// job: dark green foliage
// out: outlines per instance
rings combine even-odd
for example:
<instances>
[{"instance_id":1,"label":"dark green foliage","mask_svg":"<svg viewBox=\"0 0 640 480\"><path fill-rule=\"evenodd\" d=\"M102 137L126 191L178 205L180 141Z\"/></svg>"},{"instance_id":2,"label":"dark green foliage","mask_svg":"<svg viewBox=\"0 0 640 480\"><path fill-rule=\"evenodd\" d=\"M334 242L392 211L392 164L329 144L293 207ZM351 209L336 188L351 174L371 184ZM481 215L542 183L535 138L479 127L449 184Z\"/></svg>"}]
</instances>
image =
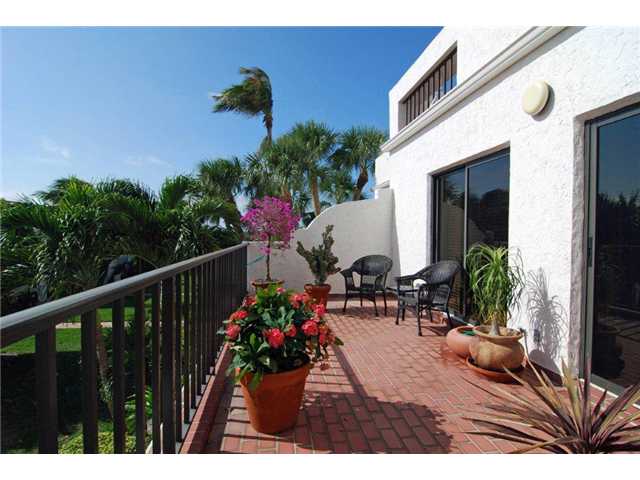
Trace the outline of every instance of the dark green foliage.
<instances>
[{"instance_id":1,"label":"dark green foliage","mask_svg":"<svg viewBox=\"0 0 640 480\"><path fill-rule=\"evenodd\" d=\"M325 284L328 276L339 272L340 268L336 266L339 260L331 251L334 241L331 234L334 227L333 225L327 225L325 231L322 235L322 242L318 247L313 247L309 250L305 249L301 242L298 241L296 250L307 262L315 280L316 285Z\"/></svg>"},{"instance_id":2,"label":"dark green foliage","mask_svg":"<svg viewBox=\"0 0 640 480\"><path fill-rule=\"evenodd\" d=\"M125 420L128 434L135 436L136 418L136 398L134 394L127 399L125 406ZM151 388L147 387L145 390L145 417L147 420L151 418L153 405L152 401L153 397Z\"/></svg>"}]
</instances>

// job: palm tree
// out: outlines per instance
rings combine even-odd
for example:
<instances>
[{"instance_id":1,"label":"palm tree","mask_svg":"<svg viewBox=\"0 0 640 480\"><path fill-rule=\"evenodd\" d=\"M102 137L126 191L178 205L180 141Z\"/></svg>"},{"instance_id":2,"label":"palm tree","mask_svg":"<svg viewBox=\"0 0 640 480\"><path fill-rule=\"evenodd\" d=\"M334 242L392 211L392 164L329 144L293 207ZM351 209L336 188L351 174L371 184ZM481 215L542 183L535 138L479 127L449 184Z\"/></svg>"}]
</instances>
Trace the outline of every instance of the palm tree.
<instances>
[{"instance_id":1,"label":"palm tree","mask_svg":"<svg viewBox=\"0 0 640 480\"><path fill-rule=\"evenodd\" d=\"M240 233L241 231L239 224L240 214L235 197L243 191L244 181L244 170L237 156L229 159L221 158L210 160L205 160L198 165L197 177L199 182L199 187L204 195L210 198L220 199L226 201L233 209L234 213L230 226Z\"/></svg>"},{"instance_id":2,"label":"palm tree","mask_svg":"<svg viewBox=\"0 0 640 480\"><path fill-rule=\"evenodd\" d=\"M238 72L245 77L241 83L233 85L223 90L221 93L213 95L214 104L213 109L213 113L222 112L236 112L251 117L262 115L263 123L267 131L267 136L263 142L263 146L271 145L272 139L273 117L273 104L271 83L268 74L258 67L249 68L241 67Z\"/></svg>"},{"instance_id":3,"label":"palm tree","mask_svg":"<svg viewBox=\"0 0 640 480\"><path fill-rule=\"evenodd\" d=\"M321 185L322 190L325 191L335 204L346 202L352 198L355 185L350 170L332 168L328 172L324 179L322 180Z\"/></svg>"},{"instance_id":4,"label":"palm tree","mask_svg":"<svg viewBox=\"0 0 640 480\"><path fill-rule=\"evenodd\" d=\"M252 200L266 196L281 196L285 199L289 193L288 188L284 188L282 181L278 180L275 170L267 158L269 151L273 146L258 152L246 155L243 164L244 193Z\"/></svg>"},{"instance_id":5,"label":"palm tree","mask_svg":"<svg viewBox=\"0 0 640 480\"><path fill-rule=\"evenodd\" d=\"M286 201L292 203L294 196L304 188L304 159L305 155L304 146L300 139L296 138L290 132L281 136L263 151L263 157L265 161L265 165L272 182L275 182L279 191L279 196Z\"/></svg>"},{"instance_id":6,"label":"palm tree","mask_svg":"<svg viewBox=\"0 0 640 480\"><path fill-rule=\"evenodd\" d=\"M327 158L333 153L339 135L323 123L318 123L314 121L308 121L296 124L287 136L294 145L298 156L297 160L300 170L304 173L310 192L315 215L319 215L322 209L322 205L320 197L320 182L327 174Z\"/></svg>"},{"instance_id":7,"label":"palm tree","mask_svg":"<svg viewBox=\"0 0 640 480\"><path fill-rule=\"evenodd\" d=\"M17 202L3 213L3 226L6 232L20 232L30 243L29 255L21 262L31 265L34 271L32 285L46 285L48 295L57 298L97 287L101 284L108 262L117 255L119 236L113 222L116 218L112 216L101 205L102 195L89 183L76 179L68 179L68 181L57 181L51 190L56 193L40 197L48 198L51 203L47 204L34 201ZM110 385L107 353L102 332L102 325L98 310L96 337L96 351L102 387L101 391L106 404L110 407L110 399L105 390Z\"/></svg>"},{"instance_id":8,"label":"palm tree","mask_svg":"<svg viewBox=\"0 0 640 480\"><path fill-rule=\"evenodd\" d=\"M368 181L370 172L373 174L375 160L380 153L380 147L386 139L386 134L380 130L373 127L353 127L340 135L340 147L332 157L332 163L335 169L341 169L356 170L358 176L354 187L352 200L361 200L363 190Z\"/></svg>"}]
</instances>

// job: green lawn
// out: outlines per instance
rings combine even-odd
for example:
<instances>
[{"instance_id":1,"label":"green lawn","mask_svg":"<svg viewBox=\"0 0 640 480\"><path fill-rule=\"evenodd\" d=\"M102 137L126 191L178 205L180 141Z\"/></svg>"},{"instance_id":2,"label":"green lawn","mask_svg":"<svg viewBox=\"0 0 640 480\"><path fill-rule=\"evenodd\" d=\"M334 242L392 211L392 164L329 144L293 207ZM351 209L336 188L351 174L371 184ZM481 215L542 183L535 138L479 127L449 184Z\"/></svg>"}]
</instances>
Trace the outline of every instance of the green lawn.
<instances>
[{"instance_id":1,"label":"green lawn","mask_svg":"<svg viewBox=\"0 0 640 480\"><path fill-rule=\"evenodd\" d=\"M57 329L56 336L57 352L66 352L81 351L81 333L80 328L66 328L64 329ZM31 353L35 353L35 337L33 336L17 342L0 350L3 353L27 354Z\"/></svg>"},{"instance_id":2,"label":"green lawn","mask_svg":"<svg viewBox=\"0 0 640 480\"><path fill-rule=\"evenodd\" d=\"M103 307L98 310L99 319L103 322L112 322L112 311L113 311L111 307ZM134 319L135 311L134 307L130 306L125 306L125 319L126 321ZM71 317L66 322L73 323L80 323L80 315L75 316ZM146 302L146 318L150 318L150 312L151 304L150 300Z\"/></svg>"}]
</instances>

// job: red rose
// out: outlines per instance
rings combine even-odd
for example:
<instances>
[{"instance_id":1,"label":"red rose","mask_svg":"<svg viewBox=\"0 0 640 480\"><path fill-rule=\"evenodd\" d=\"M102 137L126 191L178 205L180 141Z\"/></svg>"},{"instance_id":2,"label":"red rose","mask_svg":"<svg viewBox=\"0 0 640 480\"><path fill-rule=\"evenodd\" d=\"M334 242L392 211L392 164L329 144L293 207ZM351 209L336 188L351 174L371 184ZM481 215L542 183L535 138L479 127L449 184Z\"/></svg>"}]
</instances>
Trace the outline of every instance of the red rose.
<instances>
[{"instance_id":1,"label":"red rose","mask_svg":"<svg viewBox=\"0 0 640 480\"><path fill-rule=\"evenodd\" d=\"M307 320L302 326L303 333L307 336L314 336L318 335L318 328L317 323L311 320Z\"/></svg>"},{"instance_id":2,"label":"red rose","mask_svg":"<svg viewBox=\"0 0 640 480\"><path fill-rule=\"evenodd\" d=\"M318 304L313 307L313 310L317 316L321 318L322 317L325 315L326 311L326 307L322 304Z\"/></svg>"},{"instance_id":3,"label":"red rose","mask_svg":"<svg viewBox=\"0 0 640 480\"><path fill-rule=\"evenodd\" d=\"M231 314L230 319L233 320L240 320L245 318L248 316L248 312L244 310L238 310Z\"/></svg>"},{"instance_id":4,"label":"red rose","mask_svg":"<svg viewBox=\"0 0 640 480\"><path fill-rule=\"evenodd\" d=\"M297 329L296 328L292 323L288 328L286 332L286 336L291 337L295 337L297 333Z\"/></svg>"},{"instance_id":5,"label":"red rose","mask_svg":"<svg viewBox=\"0 0 640 480\"><path fill-rule=\"evenodd\" d=\"M285 293L286 291L286 289L282 287L278 287L276 291L279 294Z\"/></svg>"},{"instance_id":6,"label":"red rose","mask_svg":"<svg viewBox=\"0 0 640 480\"><path fill-rule=\"evenodd\" d=\"M280 348L283 344L285 340L285 336L279 328L273 328L266 331L265 334L267 341L272 348Z\"/></svg>"},{"instance_id":7,"label":"red rose","mask_svg":"<svg viewBox=\"0 0 640 480\"><path fill-rule=\"evenodd\" d=\"M235 340L238 336L241 330L240 326L236 324L229 324L226 330L226 334L231 340Z\"/></svg>"},{"instance_id":8,"label":"red rose","mask_svg":"<svg viewBox=\"0 0 640 480\"><path fill-rule=\"evenodd\" d=\"M322 346L326 345L326 335L323 333L322 332L319 336L319 340L318 340L321 346L322 344Z\"/></svg>"},{"instance_id":9,"label":"red rose","mask_svg":"<svg viewBox=\"0 0 640 480\"><path fill-rule=\"evenodd\" d=\"M256 303L256 301L255 297L251 296L247 296L244 303L246 307L250 307Z\"/></svg>"}]
</instances>

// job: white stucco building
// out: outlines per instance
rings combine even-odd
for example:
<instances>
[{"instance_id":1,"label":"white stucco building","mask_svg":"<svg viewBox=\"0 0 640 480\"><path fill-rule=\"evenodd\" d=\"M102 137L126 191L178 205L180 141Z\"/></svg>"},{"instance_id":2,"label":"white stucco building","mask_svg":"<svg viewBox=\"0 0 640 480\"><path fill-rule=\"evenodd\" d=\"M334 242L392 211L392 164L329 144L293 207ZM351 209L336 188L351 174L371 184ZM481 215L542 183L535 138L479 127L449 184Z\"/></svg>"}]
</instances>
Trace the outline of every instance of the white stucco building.
<instances>
[{"instance_id":1,"label":"white stucco building","mask_svg":"<svg viewBox=\"0 0 640 480\"><path fill-rule=\"evenodd\" d=\"M408 274L440 259L455 258L461 261L469 246L479 241L517 247L528 276L527 289L510 325L525 329L529 356L542 366L557 371L563 357L582 369L592 357L596 380L606 386L625 385L640 380L640 202L634 195L640 190L640 28L523 27L519 28L444 28L389 92L389 137L376 164L377 199L364 202L361 217L356 204L336 206L322 213L309 228L298 233L301 238L318 238L326 222L335 224L337 253L345 267L363 254L382 253L394 259L394 274ZM523 94L534 82L545 82L550 93L542 111L534 115L523 111ZM455 300L459 318L465 317L464 292L461 287ZM364 224L377 233L363 240ZM334 291L341 292L341 278L333 278ZM387 239L376 239L381 232Z\"/></svg>"}]
</instances>

